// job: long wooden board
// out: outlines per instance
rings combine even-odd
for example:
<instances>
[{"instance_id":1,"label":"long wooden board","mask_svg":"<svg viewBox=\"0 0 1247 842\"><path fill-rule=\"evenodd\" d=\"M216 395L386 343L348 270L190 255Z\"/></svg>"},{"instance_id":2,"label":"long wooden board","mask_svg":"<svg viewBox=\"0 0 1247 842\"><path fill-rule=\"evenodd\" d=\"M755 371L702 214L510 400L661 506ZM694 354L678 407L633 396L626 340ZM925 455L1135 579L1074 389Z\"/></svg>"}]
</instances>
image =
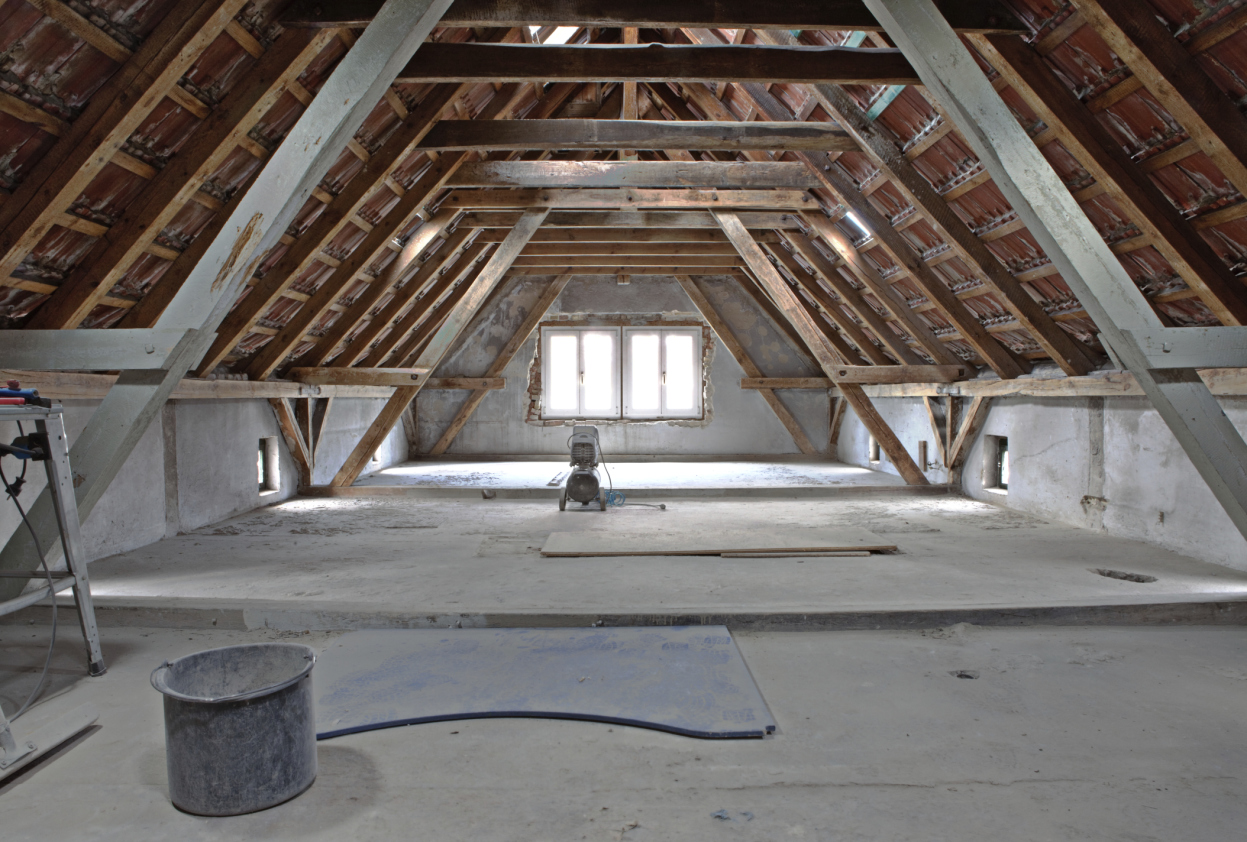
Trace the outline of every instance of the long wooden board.
<instances>
[{"instance_id":1,"label":"long wooden board","mask_svg":"<svg viewBox=\"0 0 1247 842\"><path fill-rule=\"evenodd\" d=\"M552 532L541 550L541 555L547 557L599 557L673 555L690 556L710 556L733 553L869 551L892 551L898 548L875 534L861 528L797 528L781 530L724 531L711 529L697 530L684 530L674 533L647 532L635 533L600 531Z\"/></svg>"}]
</instances>

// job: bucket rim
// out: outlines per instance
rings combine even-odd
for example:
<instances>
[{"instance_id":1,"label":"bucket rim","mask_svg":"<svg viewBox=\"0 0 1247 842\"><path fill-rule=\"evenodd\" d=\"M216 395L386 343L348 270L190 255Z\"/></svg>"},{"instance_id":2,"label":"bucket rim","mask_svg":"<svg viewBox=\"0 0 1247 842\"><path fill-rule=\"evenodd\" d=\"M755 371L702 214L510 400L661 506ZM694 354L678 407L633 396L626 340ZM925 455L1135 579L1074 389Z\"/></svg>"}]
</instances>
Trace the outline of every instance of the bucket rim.
<instances>
[{"instance_id":1,"label":"bucket rim","mask_svg":"<svg viewBox=\"0 0 1247 842\"><path fill-rule=\"evenodd\" d=\"M309 675L315 664L317 657L316 651L307 645L297 643L273 642L240 644L203 650L186 655L171 661L166 660L152 672L150 679L153 688L165 696L187 702L207 704L215 704L242 701L272 694L296 683ZM307 662L299 672L292 676L270 685L253 690L225 696L211 697L192 696L178 691L169 686L168 677L171 669L183 661L212 652L261 648L277 647L301 651Z\"/></svg>"}]
</instances>

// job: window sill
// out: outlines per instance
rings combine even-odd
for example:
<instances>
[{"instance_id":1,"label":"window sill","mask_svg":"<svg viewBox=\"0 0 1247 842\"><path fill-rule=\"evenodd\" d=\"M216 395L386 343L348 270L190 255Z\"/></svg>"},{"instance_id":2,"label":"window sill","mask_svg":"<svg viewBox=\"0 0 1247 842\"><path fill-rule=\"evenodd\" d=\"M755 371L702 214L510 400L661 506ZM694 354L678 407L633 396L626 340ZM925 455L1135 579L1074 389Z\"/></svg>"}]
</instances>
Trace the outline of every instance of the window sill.
<instances>
[{"instance_id":1,"label":"window sill","mask_svg":"<svg viewBox=\"0 0 1247 842\"><path fill-rule=\"evenodd\" d=\"M263 498L278 494L280 493L280 489L273 489L269 490L261 490L258 494L260 498Z\"/></svg>"},{"instance_id":2,"label":"window sill","mask_svg":"<svg viewBox=\"0 0 1247 842\"><path fill-rule=\"evenodd\" d=\"M1008 493L1007 489L996 487L989 488L984 488L983 491L1001 497L1007 497Z\"/></svg>"}]
</instances>

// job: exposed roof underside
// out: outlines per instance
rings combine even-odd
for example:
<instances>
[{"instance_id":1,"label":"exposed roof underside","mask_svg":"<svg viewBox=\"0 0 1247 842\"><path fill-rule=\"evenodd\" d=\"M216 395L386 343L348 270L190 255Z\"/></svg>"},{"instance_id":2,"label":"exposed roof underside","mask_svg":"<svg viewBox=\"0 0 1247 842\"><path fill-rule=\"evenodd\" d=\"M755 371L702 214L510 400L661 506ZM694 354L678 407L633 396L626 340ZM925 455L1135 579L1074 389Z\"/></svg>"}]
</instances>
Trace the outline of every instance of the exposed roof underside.
<instances>
[{"instance_id":1,"label":"exposed roof underside","mask_svg":"<svg viewBox=\"0 0 1247 842\"><path fill-rule=\"evenodd\" d=\"M350 47L359 30L280 26L281 2L138 0L4 0L0 8L0 314L5 328L150 327L236 201ZM1082 373L1102 355L1093 323L959 134L917 85L689 81L637 83L635 120L835 123L862 146L852 151L639 149L638 161L799 163L816 178L810 214L755 231L783 273L828 317L822 324L869 363L967 360L1010 377L1053 355L1068 374ZM1226 127L1247 143L1237 106L1247 100L1247 11L1242 0L1148 0L1144 5L1232 105L1222 124L1189 125L1196 91L1165 88L1155 67L1130 66L1093 3L1010 0L1026 43L1002 34L965 36L1003 96L1167 325L1246 324L1247 168ZM454 186L455 169L471 161L618 161L617 150L434 151L418 145L437 120L617 119L631 107L621 82L421 82L400 76L239 298L200 374L223 364L256 378L279 376L289 364L401 365L415 352L411 338L488 252L513 219L472 206L474 186ZM537 260L540 256L589 258L608 249L567 248L553 217L513 272L655 273L664 263L751 277L714 227L680 237L667 226L638 244L666 238L665 248L614 249L619 260ZM889 47L878 32L641 28L638 43ZM442 43L550 41L551 29L442 27L429 40ZM577 28L569 43L618 44L620 28ZM56 189L26 195L21 185L56 165L64 174ZM1116 145L1107 164L1079 145L1106 133ZM147 60L156 38L164 45L158 79ZM608 238L601 225L580 242Z\"/></svg>"}]
</instances>

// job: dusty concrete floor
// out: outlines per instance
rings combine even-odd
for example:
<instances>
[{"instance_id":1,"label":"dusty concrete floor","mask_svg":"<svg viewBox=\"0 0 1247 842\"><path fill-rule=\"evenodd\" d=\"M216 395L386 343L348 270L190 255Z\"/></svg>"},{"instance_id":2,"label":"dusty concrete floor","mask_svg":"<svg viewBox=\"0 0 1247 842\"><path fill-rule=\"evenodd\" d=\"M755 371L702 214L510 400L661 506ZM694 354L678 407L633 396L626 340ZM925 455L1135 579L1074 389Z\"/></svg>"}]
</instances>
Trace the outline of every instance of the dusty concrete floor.
<instances>
[{"instance_id":1,"label":"dusty concrete floor","mask_svg":"<svg viewBox=\"0 0 1247 842\"><path fill-rule=\"evenodd\" d=\"M218 645L280 637L279 632L205 632L106 628L103 643L112 668L102 679L85 678L76 628L59 643L53 692L18 725L31 729L86 700L101 708L100 726L69 750L0 787L0 824L5 842L36 840L545 840L917 840L947 842L1110 839L1200 842L1239 839L1247 819L1247 668L1247 638L1241 628L955 629L925 632L835 632L736 634L737 641L779 723L780 733L764 741L704 741L634 728L570 721L484 720L430 724L343 737L319 744L320 777L309 791L292 802L252 816L208 820L179 813L168 803L160 699L147 680L161 660ZM0 626L0 699L8 710L32 683L48 637L46 626ZM299 638L319 648L333 635L313 633ZM959 679L949 673L969 670L979 678Z\"/></svg>"},{"instance_id":2,"label":"dusty concrete floor","mask_svg":"<svg viewBox=\"0 0 1247 842\"><path fill-rule=\"evenodd\" d=\"M635 461L609 462L601 473L604 485L610 479L618 490L653 489L786 488L820 486L904 486L903 480L890 474L823 460L769 460L747 461ZM398 485L431 488L545 488L554 477L570 470L566 460L536 461L497 461L423 460L404 463L377 472L359 480L355 486L369 487Z\"/></svg>"},{"instance_id":3,"label":"dusty concrete floor","mask_svg":"<svg viewBox=\"0 0 1247 842\"><path fill-rule=\"evenodd\" d=\"M1146 544L1040 520L964 498L882 497L838 500L673 500L666 511L643 507L559 512L554 502L509 500L295 499L92 564L93 590L102 605L148 598L163 606L195 603L256 608L246 627L343 628L316 612L349 608L357 613L393 612L447 619L444 624L480 625L491 615L607 615L736 612L812 612L982 606L1051 606L1247 598L1247 573L1187 558ZM542 558L538 552L552 530L736 529L784 530L837 525L865 526L899 545L900 553L863 558L785 559L724 559L716 557ZM1157 577L1157 582L1139 583L1097 576L1094 568L1109 568ZM263 616L263 606L294 610L284 621Z\"/></svg>"}]
</instances>

